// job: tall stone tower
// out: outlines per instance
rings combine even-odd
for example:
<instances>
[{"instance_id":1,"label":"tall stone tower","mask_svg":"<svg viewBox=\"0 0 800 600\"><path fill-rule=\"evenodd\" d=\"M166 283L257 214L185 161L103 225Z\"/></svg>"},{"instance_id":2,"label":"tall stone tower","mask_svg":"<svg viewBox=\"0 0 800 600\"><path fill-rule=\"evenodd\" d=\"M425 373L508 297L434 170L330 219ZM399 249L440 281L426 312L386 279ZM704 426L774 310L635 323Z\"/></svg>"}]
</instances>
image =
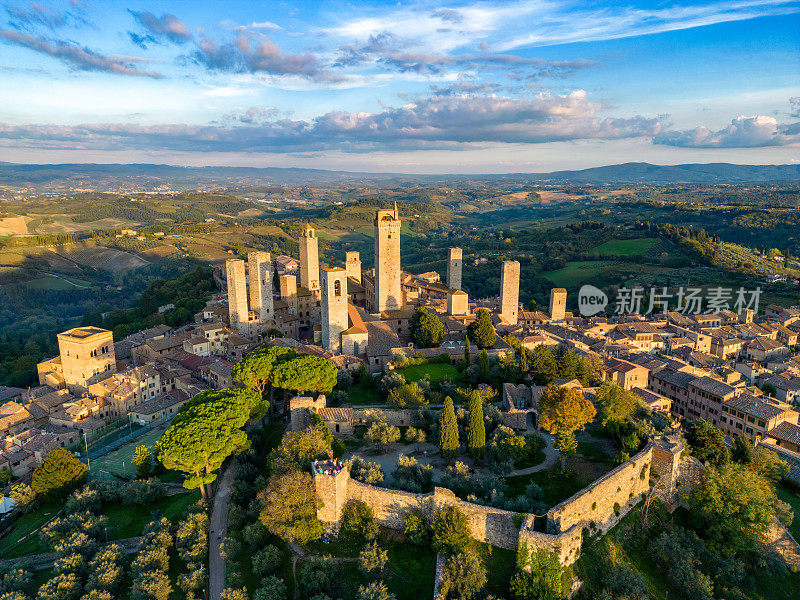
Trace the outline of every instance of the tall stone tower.
<instances>
[{"instance_id":1,"label":"tall stone tower","mask_svg":"<svg viewBox=\"0 0 800 600\"><path fill-rule=\"evenodd\" d=\"M549 312L552 321L563 321L565 317L567 293L566 289L562 288L552 288L550 293Z\"/></svg>"},{"instance_id":2,"label":"tall stone tower","mask_svg":"<svg viewBox=\"0 0 800 600\"><path fill-rule=\"evenodd\" d=\"M400 309L402 305L400 243L400 236L401 222L397 208L396 203L394 209L382 209L377 211L374 223L375 251L375 312Z\"/></svg>"},{"instance_id":3,"label":"tall stone tower","mask_svg":"<svg viewBox=\"0 0 800 600\"><path fill-rule=\"evenodd\" d=\"M258 312L259 322L263 324L272 321L274 317L272 282L273 277L271 255L267 252L258 251L248 253L249 296L251 309Z\"/></svg>"},{"instance_id":4,"label":"tall stone tower","mask_svg":"<svg viewBox=\"0 0 800 600\"><path fill-rule=\"evenodd\" d=\"M85 392L98 374L109 372L116 372L115 350L112 331L90 326L71 329L57 335L61 365L64 382L69 390L76 393Z\"/></svg>"},{"instance_id":5,"label":"tall stone tower","mask_svg":"<svg viewBox=\"0 0 800 600\"><path fill-rule=\"evenodd\" d=\"M313 228L307 223L299 239L300 257L300 285L312 291L320 291L319 266L318 239Z\"/></svg>"},{"instance_id":6,"label":"tall stone tower","mask_svg":"<svg viewBox=\"0 0 800 600\"><path fill-rule=\"evenodd\" d=\"M500 316L503 321L508 324L516 325L518 321L519 299L520 265L519 261L504 261L502 264L501 277Z\"/></svg>"},{"instance_id":7,"label":"tall stone tower","mask_svg":"<svg viewBox=\"0 0 800 600\"><path fill-rule=\"evenodd\" d=\"M348 328L347 283L347 273L345 269L339 268L328 268L322 270L321 310L322 320L322 344L325 349L335 354L341 353L341 333Z\"/></svg>"},{"instance_id":8,"label":"tall stone tower","mask_svg":"<svg viewBox=\"0 0 800 600\"><path fill-rule=\"evenodd\" d=\"M346 273L348 278L353 278L359 282L361 282L362 266L359 252L355 251L346 252Z\"/></svg>"},{"instance_id":9,"label":"tall stone tower","mask_svg":"<svg viewBox=\"0 0 800 600\"><path fill-rule=\"evenodd\" d=\"M297 290L297 278L293 275L283 275L279 277L280 293L281 299L287 303L289 314L298 315L299 301Z\"/></svg>"},{"instance_id":10,"label":"tall stone tower","mask_svg":"<svg viewBox=\"0 0 800 600\"><path fill-rule=\"evenodd\" d=\"M447 266L447 284L450 289L461 290L462 280L462 268L463 264L462 255L462 249L457 247L449 248L449 254Z\"/></svg>"},{"instance_id":11,"label":"tall stone tower","mask_svg":"<svg viewBox=\"0 0 800 600\"><path fill-rule=\"evenodd\" d=\"M226 271L228 294L229 318L230 326L243 335L249 335L249 319L247 289L245 270L245 261L238 259L228 259L226 262Z\"/></svg>"}]
</instances>

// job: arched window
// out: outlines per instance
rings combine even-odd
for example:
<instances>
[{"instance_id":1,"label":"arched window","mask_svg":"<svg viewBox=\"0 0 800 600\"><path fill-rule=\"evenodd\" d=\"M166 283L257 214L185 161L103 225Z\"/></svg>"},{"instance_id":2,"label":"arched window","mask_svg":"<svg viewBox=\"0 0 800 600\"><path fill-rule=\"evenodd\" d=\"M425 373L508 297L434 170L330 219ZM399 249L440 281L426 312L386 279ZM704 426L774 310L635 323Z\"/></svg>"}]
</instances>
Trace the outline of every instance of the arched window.
<instances>
[{"instance_id":1,"label":"arched window","mask_svg":"<svg viewBox=\"0 0 800 600\"><path fill-rule=\"evenodd\" d=\"M342 288L341 281L337 279L334 283L334 295L339 298L342 294Z\"/></svg>"}]
</instances>

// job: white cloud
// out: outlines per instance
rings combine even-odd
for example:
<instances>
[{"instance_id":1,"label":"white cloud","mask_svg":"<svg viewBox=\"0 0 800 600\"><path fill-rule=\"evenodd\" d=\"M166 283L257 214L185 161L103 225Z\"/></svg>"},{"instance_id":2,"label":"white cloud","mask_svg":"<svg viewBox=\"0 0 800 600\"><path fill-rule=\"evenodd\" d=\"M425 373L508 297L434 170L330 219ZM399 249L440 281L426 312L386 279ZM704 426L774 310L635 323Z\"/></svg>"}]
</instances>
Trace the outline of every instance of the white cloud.
<instances>
[{"instance_id":1,"label":"white cloud","mask_svg":"<svg viewBox=\"0 0 800 600\"><path fill-rule=\"evenodd\" d=\"M659 144L691 148L752 148L770 146L783 146L800 144L800 123L788 124L781 124L774 117L759 115L754 116L740 116L732 120L729 125L717 131L713 131L703 125L686 131L665 131L655 137L654 143Z\"/></svg>"}]
</instances>

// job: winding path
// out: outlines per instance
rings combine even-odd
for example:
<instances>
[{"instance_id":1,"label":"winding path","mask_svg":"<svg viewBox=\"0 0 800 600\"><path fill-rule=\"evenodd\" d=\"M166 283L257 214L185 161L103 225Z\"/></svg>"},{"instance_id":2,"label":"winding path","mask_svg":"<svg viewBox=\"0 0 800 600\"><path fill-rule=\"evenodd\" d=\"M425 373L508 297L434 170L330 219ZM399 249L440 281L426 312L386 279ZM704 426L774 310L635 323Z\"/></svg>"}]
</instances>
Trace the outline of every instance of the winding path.
<instances>
[{"instance_id":1,"label":"winding path","mask_svg":"<svg viewBox=\"0 0 800 600\"><path fill-rule=\"evenodd\" d=\"M227 519L231 488L234 478L237 464L233 462L226 470L220 480L214 498L214 502L209 527L209 600L220 600L225 584L226 567L224 559L221 554L221 545L227 532Z\"/></svg>"}]
</instances>

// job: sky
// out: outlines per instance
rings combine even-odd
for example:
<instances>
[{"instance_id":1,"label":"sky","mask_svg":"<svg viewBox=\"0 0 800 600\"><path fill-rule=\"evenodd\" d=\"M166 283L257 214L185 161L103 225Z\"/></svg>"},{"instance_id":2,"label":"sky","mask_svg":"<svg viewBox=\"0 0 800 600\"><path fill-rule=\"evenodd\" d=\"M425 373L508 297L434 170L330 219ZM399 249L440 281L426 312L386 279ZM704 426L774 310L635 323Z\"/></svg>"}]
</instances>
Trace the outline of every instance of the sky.
<instances>
[{"instance_id":1,"label":"sky","mask_svg":"<svg viewBox=\"0 0 800 600\"><path fill-rule=\"evenodd\" d=\"M543 172L640 161L662 164L701 163L785 164L800 162L800 0L652 1L637 0L594 2L543 0L492 2L271 2L219 1L127 2L123 0L0 0L0 161L28 163L161 163L183 165L280 166L378 172L435 173Z\"/></svg>"}]
</instances>

